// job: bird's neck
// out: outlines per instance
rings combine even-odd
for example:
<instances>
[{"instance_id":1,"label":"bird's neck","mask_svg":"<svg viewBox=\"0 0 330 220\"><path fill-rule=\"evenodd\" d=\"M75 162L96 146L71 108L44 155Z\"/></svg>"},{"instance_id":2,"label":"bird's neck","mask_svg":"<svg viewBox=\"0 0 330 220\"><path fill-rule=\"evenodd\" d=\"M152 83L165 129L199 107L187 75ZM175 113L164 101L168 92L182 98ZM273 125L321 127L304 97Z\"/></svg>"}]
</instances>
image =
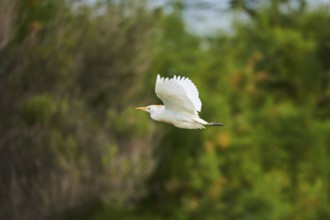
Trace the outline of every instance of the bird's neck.
<instances>
[{"instance_id":1,"label":"bird's neck","mask_svg":"<svg viewBox=\"0 0 330 220\"><path fill-rule=\"evenodd\" d=\"M159 121L163 120L165 112L165 108L162 104L162 106L159 106L159 108L157 110L150 113L150 117L154 120Z\"/></svg>"}]
</instances>

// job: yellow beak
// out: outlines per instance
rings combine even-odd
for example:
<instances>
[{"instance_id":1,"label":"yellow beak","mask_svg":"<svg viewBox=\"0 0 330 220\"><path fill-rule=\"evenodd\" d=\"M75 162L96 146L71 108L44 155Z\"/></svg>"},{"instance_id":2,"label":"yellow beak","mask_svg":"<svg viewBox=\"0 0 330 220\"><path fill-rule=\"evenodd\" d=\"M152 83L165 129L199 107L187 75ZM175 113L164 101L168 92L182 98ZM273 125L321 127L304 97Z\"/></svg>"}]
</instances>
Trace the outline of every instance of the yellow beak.
<instances>
[{"instance_id":1,"label":"yellow beak","mask_svg":"<svg viewBox=\"0 0 330 220\"><path fill-rule=\"evenodd\" d=\"M134 109L139 110L143 110L143 111L148 109L146 108L148 107L138 107Z\"/></svg>"}]
</instances>

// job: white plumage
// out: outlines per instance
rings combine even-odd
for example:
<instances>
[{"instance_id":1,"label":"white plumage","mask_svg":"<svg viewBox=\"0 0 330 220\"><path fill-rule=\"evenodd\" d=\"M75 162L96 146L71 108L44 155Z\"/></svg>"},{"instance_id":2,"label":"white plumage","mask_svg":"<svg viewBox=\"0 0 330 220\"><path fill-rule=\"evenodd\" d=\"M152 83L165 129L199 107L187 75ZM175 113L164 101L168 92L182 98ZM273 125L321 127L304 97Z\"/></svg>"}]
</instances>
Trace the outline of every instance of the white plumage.
<instances>
[{"instance_id":1,"label":"white plumage","mask_svg":"<svg viewBox=\"0 0 330 220\"><path fill-rule=\"evenodd\" d=\"M199 94L197 89L190 79L184 77L176 76L172 78L167 78L161 77L157 75L155 90L157 96L163 101L164 105L152 105L145 107L140 107L136 108L150 113L151 118L155 120L172 124L177 127L182 128L189 129L193 129L204 128L205 125L217 126L221 126L224 124L217 122L213 122L209 123L199 117L198 113L201 111L202 104L199 98Z\"/></svg>"},{"instance_id":2,"label":"white plumage","mask_svg":"<svg viewBox=\"0 0 330 220\"><path fill-rule=\"evenodd\" d=\"M165 105L167 109L180 110L185 110L192 113L199 112L201 111L201 106L202 106L197 89L190 79L178 76L178 77L175 76L171 79L167 78L163 78L158 75L157 74L157 78L155 90L157 96L162 100Z\"/></svg>"}]
</instances>

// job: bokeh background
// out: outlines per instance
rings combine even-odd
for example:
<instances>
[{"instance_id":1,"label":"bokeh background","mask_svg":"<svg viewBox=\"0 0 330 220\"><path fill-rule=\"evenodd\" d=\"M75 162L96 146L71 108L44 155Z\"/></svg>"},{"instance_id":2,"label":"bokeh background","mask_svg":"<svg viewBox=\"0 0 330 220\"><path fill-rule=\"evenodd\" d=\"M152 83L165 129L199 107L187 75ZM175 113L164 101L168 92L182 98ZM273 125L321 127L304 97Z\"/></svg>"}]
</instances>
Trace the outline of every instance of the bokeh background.
<instances>
[{"instance_id":1,"label":"bokeh background","mask_svg":"<svg viewBox=\"0 0 330 220\"><path fill-rule=\"evenodd\" d=\"M100 220L116 219L233 220L264 219L275 220L290 219L299 220L330 219L330 1L284 0L203 0L140 1L131 0L0 0L0 219L17 220L59 219ZM191 78L199 89L203 105L201 117L210 121L222 121L226 127L212 127L205 130L184 130L152 121L146 113L135 111L133 107L160 103L153 92L157 73L166 76L181 75Z\"/></svg>"}]
</instances>

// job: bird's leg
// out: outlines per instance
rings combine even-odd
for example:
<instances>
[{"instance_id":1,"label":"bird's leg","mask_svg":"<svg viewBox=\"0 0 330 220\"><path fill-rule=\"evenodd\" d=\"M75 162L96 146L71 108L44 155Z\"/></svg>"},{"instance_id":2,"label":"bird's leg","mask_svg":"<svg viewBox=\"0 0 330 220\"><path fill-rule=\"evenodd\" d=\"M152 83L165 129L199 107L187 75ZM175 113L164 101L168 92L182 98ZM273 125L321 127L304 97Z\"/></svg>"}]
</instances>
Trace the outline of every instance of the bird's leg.
<instances>
[{"instance_id":1,"label":"bird's leg","mask_svg":"<svg viewBox=\"0 0 330 220\"><path fill-rule=\"evenodd\" d=\"M206 125L211 126L224 126L224 124L220 122L210 122Z\"/></svg>"}]
</instances>

